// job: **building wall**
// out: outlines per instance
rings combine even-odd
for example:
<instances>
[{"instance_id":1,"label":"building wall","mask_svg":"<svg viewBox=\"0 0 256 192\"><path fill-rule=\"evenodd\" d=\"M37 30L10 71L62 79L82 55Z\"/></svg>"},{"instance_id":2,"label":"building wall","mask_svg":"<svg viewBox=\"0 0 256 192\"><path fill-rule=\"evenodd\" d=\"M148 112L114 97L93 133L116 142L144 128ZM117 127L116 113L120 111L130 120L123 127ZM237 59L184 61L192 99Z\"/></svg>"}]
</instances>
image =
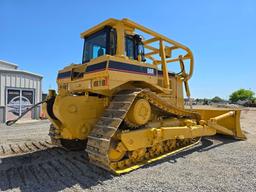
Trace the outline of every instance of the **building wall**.
<instances>
[{"instance_id":1,"label":"building wall","mask_svg":"<svg viewBox=\"0 0 256 192\"><path fill-rule=\"evenodd\" d=\"M33 75L16 72L8 72L0 71L0 116L3 116L5 117L2 117L0 117L0 122L2 118L6 119L5 116L2 112L5 107L6 103L6 88L19 88L34 89L35 99L34 103L41 101L42 93L42 81L41 77L35 76ZM34 113L34 115L33 113L34 118L39 118L40 112L40 108L36 109Z\"/></svg>"},{"instance_id":2,"label":"building wall","mask_svg":"<svg viewBox=\"0 0 256 192\"><path fill-rule=\"evenodd\" d=\"M0 106L0 123L6 122L5 121L5 107L4 106Z\"/></svg>"}]
</instances>

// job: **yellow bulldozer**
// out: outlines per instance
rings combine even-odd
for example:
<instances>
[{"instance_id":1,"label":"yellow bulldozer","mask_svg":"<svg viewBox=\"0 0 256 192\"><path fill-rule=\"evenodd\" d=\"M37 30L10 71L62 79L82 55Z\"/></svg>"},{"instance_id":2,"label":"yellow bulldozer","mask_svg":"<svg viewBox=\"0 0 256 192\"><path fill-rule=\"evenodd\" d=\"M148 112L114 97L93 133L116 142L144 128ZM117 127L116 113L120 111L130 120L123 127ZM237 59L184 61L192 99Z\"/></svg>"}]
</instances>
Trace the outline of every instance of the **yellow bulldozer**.
<instances>
[{"instance_id":1,"label":"yellow bulldozer","mask_svg":"<svg viewBox=\"0 0 256 192\"><path fill-rule=\"evenodd\" d=\"M190 99L189 80L193 74L194 60L191 50L187 47L128 19L109 19L80 34L84 42L82 64L72 64L59 71L57 76L58 92L50 89L46 101L43 105L43 109L51 123L49 134L53 143L71 150L86 150L91 163L117 174L128 172L146 164L191 147L198 143L202 136L211 136L217 133L232 136L239 139L246 139L240 127L240 109L194 109L184 106L184 99L183 88L189 101ZM179 72L170 72L175 65Z\"/></svg>"}]
</instances>

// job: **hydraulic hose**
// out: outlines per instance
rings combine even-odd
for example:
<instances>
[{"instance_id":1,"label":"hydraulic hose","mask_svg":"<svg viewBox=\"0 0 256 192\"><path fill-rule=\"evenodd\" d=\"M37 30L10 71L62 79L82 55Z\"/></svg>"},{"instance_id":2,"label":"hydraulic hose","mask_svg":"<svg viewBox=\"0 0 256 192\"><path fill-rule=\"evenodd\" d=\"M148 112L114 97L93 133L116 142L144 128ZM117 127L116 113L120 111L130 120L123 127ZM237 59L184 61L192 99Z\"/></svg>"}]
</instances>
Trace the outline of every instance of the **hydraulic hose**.
<instances>
[{"instance_id":1,"label":"hydraulic hose","mask_svg":"<svg viewBox=\"0 0 256 192\"><path fill-rule=\"evenodd\" d=\"M49 99L46 99L46 100L39 102L34 105L28 109L21 115L15 119L7 121L6 124L8 126L10 126L14 124L25 115L30 111L36 107L41 104L49 101Z\"/></svg>"}]
</instances>

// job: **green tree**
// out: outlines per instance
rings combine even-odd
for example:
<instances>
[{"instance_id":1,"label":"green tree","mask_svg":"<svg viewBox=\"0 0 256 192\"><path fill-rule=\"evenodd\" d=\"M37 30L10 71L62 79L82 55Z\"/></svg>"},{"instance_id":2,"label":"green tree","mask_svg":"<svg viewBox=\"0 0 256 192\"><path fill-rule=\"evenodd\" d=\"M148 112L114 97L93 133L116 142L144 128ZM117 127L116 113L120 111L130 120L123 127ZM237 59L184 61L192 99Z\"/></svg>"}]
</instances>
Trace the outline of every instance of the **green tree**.
<instances>
[{"instance_id":1,"label":"green tree","mask_svg":"<svg viewBox=\"0 0 256 192\"><path fill-rule=\"evenodd\" d=\"M210 100L215 103L223 102L222 101L224 100L220 98L221 97L216 96Z\"/></svg>"},{"instance_id":2,"label":"green tree","mask_svg":"<svg viewBox=\"0 0 256 192\"><path fill-rule=\"evenodd\" d=\"M253 97L255 93L253 91L244 89L240 89L234 92L230 95L229 100L232 102L237 102L239 100L248 100L252 101L253 99Z\"/></svg>"}]
</instances>

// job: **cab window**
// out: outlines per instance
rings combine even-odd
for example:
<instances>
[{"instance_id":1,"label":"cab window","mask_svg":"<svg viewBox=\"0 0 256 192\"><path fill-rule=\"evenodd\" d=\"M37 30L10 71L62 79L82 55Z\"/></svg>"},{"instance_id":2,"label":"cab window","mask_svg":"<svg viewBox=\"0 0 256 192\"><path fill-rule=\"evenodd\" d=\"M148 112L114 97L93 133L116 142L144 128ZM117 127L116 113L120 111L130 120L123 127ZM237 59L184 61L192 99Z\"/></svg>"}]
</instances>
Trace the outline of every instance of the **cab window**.
<instances>
[{"instance_id":1,"label":"cab window","mask_svg":"<svg viewBox=\"0 0 256 192\"><path fill-rule=\"evenodd\" d=\"M84 48L83 61L85 62L103 55L106 54L106 31L101 31L93 35L88 37L89 38L85 38L84 44Z\"/></svg>"},{"instance_id":2,"label":"cab window","mask_svg":"<svg viewBox=\"0 0 256 192\"><path fill-rule=\"evenodd\" d=\"M84 39L84 44L83 57L82 61L83 63L88 62L92 59L94 59L103 55L110 54L110 55L114 55L116 52L116 31L110 27L106 26L104 29L89 36Z\"/></svg>"},{"instance_id":3,"label":"cab window","mask_svg":"<svg viewBox=\"0 0 256 192\"><path fill-rule=\"evenodd\" d=\"M126 36L125 39L125 46L126 56L131 59L135 59L135 53L134 55L135 51L134 48L135 48L134 44L134 40L132 36Z\"/></svg>"}]
</instances>

